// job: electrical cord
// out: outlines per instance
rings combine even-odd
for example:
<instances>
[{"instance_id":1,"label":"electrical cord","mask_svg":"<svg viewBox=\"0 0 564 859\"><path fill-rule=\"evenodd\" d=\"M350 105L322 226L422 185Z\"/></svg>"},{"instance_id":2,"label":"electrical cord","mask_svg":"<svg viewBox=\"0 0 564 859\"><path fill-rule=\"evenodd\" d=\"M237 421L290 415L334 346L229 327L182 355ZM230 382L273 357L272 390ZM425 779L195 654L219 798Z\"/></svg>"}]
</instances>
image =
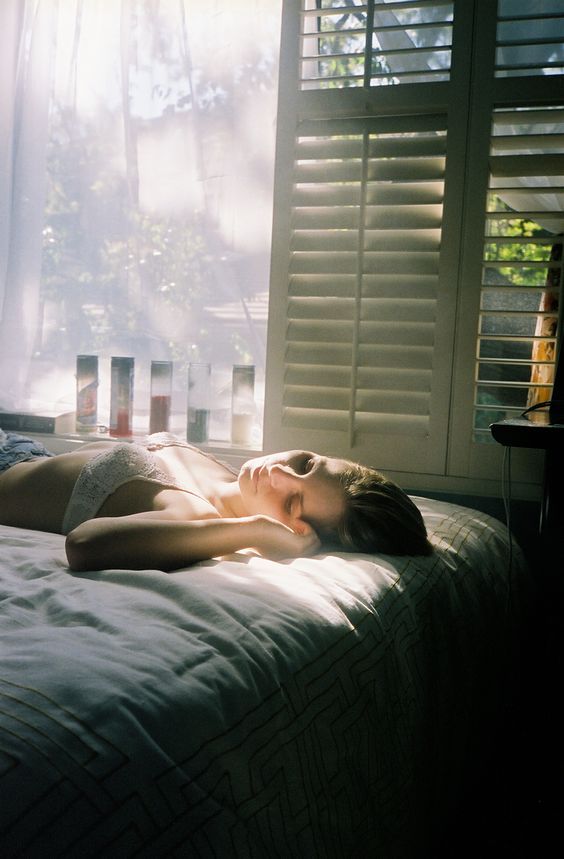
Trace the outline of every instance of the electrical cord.
<instances>
[{"instance_id":1,"label":"electrical cord","mask_svg":"<svg viewBox=\"0 0 564 859\"><path fill-rule=\"evenodd\" d=\"M509 612L511 606L512 594L513 552L513 540L511 528L511 445L504 447L504 454L502 464L502 498L504 507L508 540L508 580L507 611Z\"/></svg>"},{"instance_id":2,"label":"electrical cord","mask_svg":"<svg viewBox=\"0 0 564 859\"><path fill-rule=\"evenodd\" d=\"M542 401L535 404L529 407L522 411L520 417L525 417L529 413L538 410L542 408L549 407L558 401L546 400L547 401Z\"/></svg>"},{"instance_id":3,"label":"electrical cord","mask_svg":"<svg viewBox=\"0 0 564 859\"><path fill-rule=\"evenodd\" d=\"M531 412L546 408L551 409L559 409L564 411L564 401L560 400L554 400L550 399L550 400L541 401L527 408L521 412L520 417L522 418ZM556 422L561 422L558 418Z\"/></svg>"}]
</instances>

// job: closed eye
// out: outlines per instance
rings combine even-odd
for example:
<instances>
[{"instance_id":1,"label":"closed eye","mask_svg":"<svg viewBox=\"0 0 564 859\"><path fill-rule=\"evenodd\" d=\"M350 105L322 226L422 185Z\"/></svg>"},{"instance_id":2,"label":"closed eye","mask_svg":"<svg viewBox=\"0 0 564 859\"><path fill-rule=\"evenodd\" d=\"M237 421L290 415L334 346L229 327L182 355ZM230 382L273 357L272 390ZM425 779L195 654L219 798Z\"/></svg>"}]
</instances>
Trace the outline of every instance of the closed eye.
<instances>
[{"instance_id":1,"label":"closed eye","mask_svg":"<svg viewBox=\"0 0 564 859\"><path fill-rule=\"evenodd\" d=\"M302 500L300 494L291 494L287 499L284 506L285 512L290 516L294 516L298 517L301 516L301 512Z\"/></svg>"},{"instance_id":2,"label":"closed eye","mask_svg":"<svg viewBox=\"0 0 564 859\"><path fill-rule=\"evenodd\" d=\"M302 474L306 474L312 470L314 463L314 461L312 457L308 455L303 458L300 464L300 470Z\"/></svg>"}]
</instances>

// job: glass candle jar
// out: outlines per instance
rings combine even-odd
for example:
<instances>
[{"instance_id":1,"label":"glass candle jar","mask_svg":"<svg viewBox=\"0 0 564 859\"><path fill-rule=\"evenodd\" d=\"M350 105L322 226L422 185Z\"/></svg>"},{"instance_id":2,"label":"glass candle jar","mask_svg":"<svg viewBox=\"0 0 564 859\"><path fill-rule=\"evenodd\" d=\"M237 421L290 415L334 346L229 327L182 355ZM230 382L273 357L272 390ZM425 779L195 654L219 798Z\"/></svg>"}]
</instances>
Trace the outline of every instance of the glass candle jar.
<instances>
[{"instance_id":1,"label":"glass candle jar","mask_svg":"<svg viewBox=\"0 0 564 859\"><path fill-rule=\"evenodd\" d=\"M250 444L252 439L252 431L255 415L255 369L254 365L234 365L232 376L232 404L231 439L233 444L244 445Z\"/></svg>"},{"instance_id":2,"label":"glass candle jar","mask_svg":"<svg viewBox=\"0 0 564 859\"><path fill-rule=\"evenodd\" d=\"M188 370L188 412L187 441L199 443L208 442L210 407L211 367L209 363L190 363Z\"/></svg>"},{"instance_id":3,"label":"glass candle jar","mask_svg":"<svg viewBox=\"0 0 564 859\"><path fill-rule=\"evenodd\" d=\"M166 361L151 361L151 370L150 409L150 433L169 432L170 422L172 379L172 362Z\"/></svg>"},{"instance_id":4,"label":"glass candle jar","mask_svg":"<svg viewBox=\"0 0 564 859\"><path fill-rule=\"evenodd\" d=\"M134 371L134 358L128 357L111 357L111 390L110 413L110 426L109 431L111 436L120 437L132 436L133 393Z\"/></svg>"},{"instance_id":5,"label":"glass candle jar","mask_svg":"<svg viewBox=\"0 0 564 859\"><path fill-rule=\"evenodd\" d=\"M97 403L98 381L98 357L91 355L78 355L76 359L76 431L81 432L94 432L97 427Z\"/></svg>"}]
</instances>

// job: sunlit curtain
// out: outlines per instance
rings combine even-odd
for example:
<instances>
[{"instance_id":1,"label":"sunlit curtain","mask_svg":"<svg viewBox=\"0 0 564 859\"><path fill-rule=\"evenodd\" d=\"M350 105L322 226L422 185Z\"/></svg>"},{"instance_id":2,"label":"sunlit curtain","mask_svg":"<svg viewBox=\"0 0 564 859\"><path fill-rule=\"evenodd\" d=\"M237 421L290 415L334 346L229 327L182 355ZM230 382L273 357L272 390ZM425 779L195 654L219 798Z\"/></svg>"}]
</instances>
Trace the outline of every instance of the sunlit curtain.
<instances>
[{"instance_id":1,"label":"sunlit curtain","mask_svg":"<svg viewBox=\"0 0 564 859\"><path fill-rule=\"evenodd\" d=\"M55 19L48 4L37 2L23 3L19 0L5 0L0 5L0 305L0 406L9 407L17 403L26 387L30 359L33 353L39 310L43 217L46 183L45 171L49 93L52 65L52 41Z\"/></svg>"},{"instance_id":2,"label":"sunlit curtain","mask_svg":"<svg viewBox=\"0 0 564 859\"><path fill-rule=\"evenodd\" d=\"M73 405L76 354L95 354L101 357L101 389L104 385L111 355L130 355L136 360L136 381L143 385L151 360L174 360L181 405L185 406L185 384L181 377L191 359L231 368L234 363L264 364L269 265L280 14L280 0L119 0L2 0L0 7L1 116L0 329L0 408L20 408L45 401L54 406Z\"/></svg>"}]
</instances>

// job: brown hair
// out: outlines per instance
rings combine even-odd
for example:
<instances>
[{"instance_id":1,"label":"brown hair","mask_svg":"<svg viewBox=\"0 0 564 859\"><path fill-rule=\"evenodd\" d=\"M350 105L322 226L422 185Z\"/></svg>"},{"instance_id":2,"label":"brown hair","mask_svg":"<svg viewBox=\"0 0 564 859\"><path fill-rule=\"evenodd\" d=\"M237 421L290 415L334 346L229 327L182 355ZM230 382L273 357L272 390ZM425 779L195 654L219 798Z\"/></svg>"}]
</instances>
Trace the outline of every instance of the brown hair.
<instances>
[{"instance_id":1,"label":"brown hair","mask_svg":"<svg viewBox=\"0 0 564 859\"><path fill-rule=\"evenodd\" d=\"M399 555L431 555L433 548L427 537L427 532L421 513L415 504L399 486L374 469L351 461L340 475L340 481L345 493L346 505L345 512L334 533L343 548L355 551L371 553L376 552Z\"/></svg>"}]
</instances>

